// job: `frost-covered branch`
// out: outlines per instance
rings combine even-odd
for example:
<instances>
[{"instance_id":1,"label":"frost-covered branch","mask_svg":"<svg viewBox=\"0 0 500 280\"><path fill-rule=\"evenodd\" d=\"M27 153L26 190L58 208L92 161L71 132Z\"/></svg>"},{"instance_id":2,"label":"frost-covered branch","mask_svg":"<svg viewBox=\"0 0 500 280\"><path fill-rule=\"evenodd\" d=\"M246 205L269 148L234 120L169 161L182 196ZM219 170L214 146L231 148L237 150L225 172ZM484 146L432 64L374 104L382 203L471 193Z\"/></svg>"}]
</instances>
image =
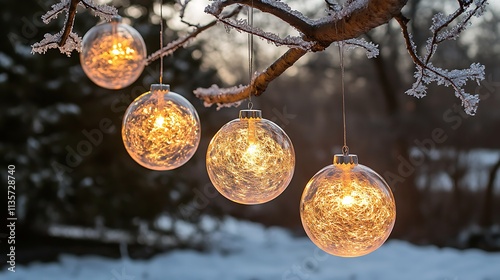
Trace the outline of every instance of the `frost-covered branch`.
<instances>
[{"instance_id":1,"label":"frost-covered branch","mask_svg":"<svg viewBox=\"0 0 500 280\"><path fill-rule=\"evenodd\" d=\"M350 39L340 42L339 43L343 44L345 48L344 49L345 51L349 51L358 48L362 48L365 52L367 58L374 58L378 56L379 55L379 51L378 46L371 42L369 42L363 39L359 39L355 38L356 39Z\"/></svg>"},{"instance_id":2,"label":"frost-covered branch","mask_svg":"<svg viewBox=\"0 0 500 280\"><path fill-rule=\"evenodd\" d=\"M216 16L220 15L225 7L236 4L248 6L252 6L257 9L263 12L268 13L282 20L303 34L307 34L311 33L314 26L314 22L306 17L301 13L292 9L285 3L280 1L264 0L219 0L214 2L205 8L206 13Z\"/></svg>"},{"instance_id":3,"label":"frost-covered branch","mask_svg":"<svg viewBox=\"0 0 500 280\"><path fill-rule=\"evenodd\" d=\"M279 46L284 45L290 49L263 71L258 73L249 85L242 85L225 89L214 86L207 89L197 89L195 93L206 105L236 103L252 95L261 95L269 84L308 52L323 51L332 44L345 44L348 48L361 47L366 51L369 58L377 56L379 51L376 45L358 38L372 29L388 22L394 17L400 24L408 52L416 65L415 82L407 94L419 97L425 96L428 84L432 82L453 88L456 96L460 98L467 113L473 115L477 111L478 96L467 93L463 88L470 80L478 82L484 79L484 66L474 63L468 68L463 70L446 70L433 65L431 61L440 43L457 38L461 32L469 26L472 18L483 14L487 5L487 0L457 0L460 6L448 16L440 13L433 17L433 22L431 27L432 35L427 41L425 54L420 56L407 27L407 19L400 13L408 0L348 0L344 6L338 5L333 1L325 0L329 13L320 19L310 19L280 0L214 0L204 10L217 19L205 25L194 24L184 21L184 13L191 0L177 0L180 6L181 21L195 29L189 34L170 43L147 58L148 64L159 58L170 54L187 44L198 35L214 26L219 22L238 31L252 34ZM56 34L46 34L43 40L32 46L33 52L44 53L50 48L58 48L69 56L72 50L80 50L81 38L72 31L77 4L93 10L100 17L107 20L117 13L115 8L105 5L97 5L91 0L62 0L51 8L42 18L46 24L63 12L67 12L64 29ZM254 8L278 18L298 31L299 35L295 37L289 36L282 38L275 34L250 26L246 20L235 18L244 6ZM237 6L230 12L224 11L228 6Z\"/></svg>"},{"instance_id":4,"label":"frost-covered branch","mask_svg":"<svg viewBox=\"0 0 500 280\"><path fill-rule=\"evenodd\" d=\"M230 88L222 89L215 85L207 89L201 88L196 89L194 92L196 96L204 101L205 106L209 106L216 103L220 106L223 104L228 104L237 103L249 97L250 95L257 96L263 93L266 89L270 82L279 76L287 69L293 65L300 58L308 52L303 49L295 48L290 49L270 66L262 72L258 73L252 80L250 84L245 86L242 85Z\"/></svg>"},{"instance_id":5,"label":"frost-covered branch","mask_svg":"<svg viewBox=\"0 0 500 280\"><path fill-rule=\"evenodd\" d=\"M264 31L258 28L249 25L246 20L233 20L229 19L217 18L222 22L229 28L233 28L240 32L245 32L256 36L267 41L268 43L272 43L276 46L286 46L290 48L301 48L305 50L310 50L314 45L314 43L305 41L300 37L292 36L288 36L284 38L281 38L277 35L273 33Z\"/></svg>"},{"instance_id":6,"label":"frost-covered branch","mask_svg":"<svg viewBox=\"0 0 500 280\"><path fill-rule=\"evenodd\" d=\"M201 33L212 27L216 25L217 19L211 22L202 26L189 23L186 23L190 26L195 26L194 30L188 34L171 42L164 47L158 50L149 56L146 61L146 65L148 65L154 61L162 57L170 55L178 49L185 46L187 44L193 39ZM224 19L228 19L235 16L241 12L242 8L240 5L230 12L220 17ZM180 5L187 5L188 1ZM185 9L185 6L182 8Z\"/></svg>"},{"instance_id":7,"label":"frost-covered branch","mask_svg":"<svg viewBox=\"0 0 500 280\"><path fill-rule=\"evenodd\" d=\"M349 46L360 46L367 50L367 56L372 57L378 55L378 50L375 45L361 40L353 40L357 37L378 26L386 23L398 13L405 4L407 0L350 0L345 7L337 9L324 18L317 20L309 19L297 11L293 10L286 4L278 0L216 0L204 10L218 18L225 8L233 4L251 6L261 11L268 13L282 20L298 30L302 38L288 38L282 39L275 35L249 26L244 20L236 21L219 20L231 28L235 28L240 31L256 35L278 45L288 45L291 49L276 61L256 78L252 81L251 85L234 87L227 89L221 89L213 86L208 89L198 89L194 92L198 97L204 100L206 105L217 103L237 102L248 97L250 90L252 95L260 95L267 87L269 83L280 75L308 51L322 51L335 42L346 41ZM296 56L298 48L302 49L300 56Z\"/></svg>"},{"instance_id":8,"label":"frost-covered branch","mask_svg":"<svg viewBox=\"0 0 500 280\"><path fill-rule=\"evenodd\" d=\"M55 34L45 34L43 40L32 45L32 53L45 53L48 49L57 48L61 51L60 52L70 57L72 50L81 51L81 37L72 31L78 4L94 11L95 15L104 20L109 21L111 17L117 14L117 9L111 6L105 5L97 5L91 0L61 0L60 2L51 6L51 10L47 11L41 18L44 23L47 24L61 13L66 11L66 17L63 29L59 32Z\"/></svg>"},{"instance_id":9,"label":"frost-covered branch","mask_svg":"<svg viewBox=\"0 0 500 280\"><path fill-rule=\"evenodd\" d=\"M461 70L448 70L437 67L432 64L431 60L437 49L439 44L447 40L455 40L465 28L469 25L473 16L481 16L484 12L487 4L487 0L478 0L474 2L469 0L465 1L459 0L459 8L453 13L447 16L442 13L436 14L433 18L433 23L431 27L432 35L427 41L425 57L418 56L417 46L416 46L407 27L408 20L402 14L398 14L395 18L401 26L407 49L416 66L415 76L416 80L411 89L405 92L409 95L419 98L426 96L427 85L433 82L442 85L453 88L457 97L461 100L463 108L467 114L474 115L477 109L479 99L478 95L473 95L466 92L463 88L469 80L475 81L479 84L484 78L484 66L474 62L469 68ZM450 27L455 21L459 21L454 26Z\"/></svg>"}]
</instances>

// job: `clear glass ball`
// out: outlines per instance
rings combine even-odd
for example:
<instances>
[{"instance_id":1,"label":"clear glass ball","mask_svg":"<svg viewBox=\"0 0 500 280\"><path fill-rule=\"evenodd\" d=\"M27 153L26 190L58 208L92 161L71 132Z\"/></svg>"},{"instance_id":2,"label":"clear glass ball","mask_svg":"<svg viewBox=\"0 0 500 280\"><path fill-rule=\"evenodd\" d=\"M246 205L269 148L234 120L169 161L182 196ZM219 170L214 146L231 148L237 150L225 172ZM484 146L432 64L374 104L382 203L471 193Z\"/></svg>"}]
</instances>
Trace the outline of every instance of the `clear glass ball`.
<instances>
[{"instance_id":1,"label":"clear glass ball","mask_svg":"<svg viewBox=\"0 0 500 280\"><path fill-rule=\"evenodd\" d=\"M396 209L393 195L389 187L383 178L371 169L365 166L357 164L357 156L355 163L335 163L322 169L311 178L303 192L300 205L300 213L303 226L307 234L314 244L329 254L344 257L355 257L364 255L372 252L378 248L387 240L394 226L396 215Z\"/></svg>"},{"instance_id":2,"label":"clear glass ball","mask_svg":"<svg viewBox=\"0 0 500 280\"><path fill-rule=\"evenodd\" d=\"M146 52L146 46L142 37L136 30L128 25L121 23L121 17L118 16L113 18L111 22L100 24L90 29L84 36L82 42L82 50L80 54L80 59L81 65L86 75L96 84L102 87L110 89L120 89L126 87L135 82L142 72L145 66Z\"/></svg>"},{"instance_id":3,"label":"clear glass ball","mask_svg":"<svg viewBox=\"0 0 500 280\"><path fill-rule=\"evenodd\" d=\"M209 177L215 188L228 199L241 204L258 204L267 202L279 196L287 187L293 176L295 164L295 154L291 140L281 128L271 121L262 118L259 110L241 110L240 118L229 122L218 131L209 144L206 159L206 164Z\"/></svg>"},{"instance_id":4,"label":"clear glass ball","mask_svg":"<svg viewBox=\"0 0 500 280\"><path fill-rule=\"evenodd\" d=\"M155 84L151 86L151 91L143 94L134 100L129 106L124 115L122 127L122 138L126 149L129 154L136 162L145 167L154 170L172 170L185 164L195 153L199 144L201 136L201 129L198 115L192 104L182 96L174 92L169 92L169 85Z\"/></svg>"}]
</instances>

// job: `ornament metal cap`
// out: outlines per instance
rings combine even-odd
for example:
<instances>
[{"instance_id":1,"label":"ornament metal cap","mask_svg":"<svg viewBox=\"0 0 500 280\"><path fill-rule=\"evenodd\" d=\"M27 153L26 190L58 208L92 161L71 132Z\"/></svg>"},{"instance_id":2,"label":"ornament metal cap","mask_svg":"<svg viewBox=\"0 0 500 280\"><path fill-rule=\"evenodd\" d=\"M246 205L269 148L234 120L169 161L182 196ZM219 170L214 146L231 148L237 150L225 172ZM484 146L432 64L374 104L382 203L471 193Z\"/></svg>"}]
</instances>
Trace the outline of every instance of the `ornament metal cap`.
<instances>
[{"instance_id":1,"label":"ornament metal cap","mask_svg":"<svg viewBox=\"0 0 500 280\"><path fill-rule=\"evenodd\" d=\"M257 119L262 119L262 115L261 110L258 110L249 109L245 110L240 110L239 114L239 118L242 119L248 119L252 118Z\"/></svg>"},{"instance_id":2,"label":"ornament metal cap","mask_svg":"<svg viewBox=\"0 0 500 280\"><path fill-rule=\"evenodd\" d=\"M170 85L166 84L152 84L150 88L150 91L156 93L160 93L167 94L170 90Z\"/></svg>"},{"instance_id":3,"label":"ornament metal cap","mask_svg":"<svg viewBox=\"0 0 500 280\"><path fill-rule=\"evenodd\" d=\"M358 163L358 159L357 155L349 154L343 155L345 154L336 154L335 156L334 154L333 164L350 164L357 165Z\"/></svg>"},{"instance_id":4,"label":"ornament metal cap","mask_svg":"<svg viewBox=\"0 0 500 280\"><path fill-rule=\"evenodd\" d=\"M121 23L122 21L122 17L119 15L114 15L111 19L111 21L109 22L114 23Z\"/></svg>"}]
</instances>

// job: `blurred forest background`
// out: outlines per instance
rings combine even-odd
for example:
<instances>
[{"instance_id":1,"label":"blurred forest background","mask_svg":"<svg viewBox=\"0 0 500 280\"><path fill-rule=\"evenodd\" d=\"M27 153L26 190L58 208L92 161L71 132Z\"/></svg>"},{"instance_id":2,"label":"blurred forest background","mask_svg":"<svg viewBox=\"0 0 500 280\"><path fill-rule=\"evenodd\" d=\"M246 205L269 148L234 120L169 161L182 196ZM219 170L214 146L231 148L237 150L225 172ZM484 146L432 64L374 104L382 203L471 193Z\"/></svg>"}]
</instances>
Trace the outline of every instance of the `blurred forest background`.
<instances>
[{"instance_id":1,"label":"blurred forest background","mask_svg":"<svg viewBox=\"0 0 500 280\"><path fill-rule=\"evenodd\" d=\"M132 258L143 258L174 247L205 248L204 235L217 228L203 223L203 215L219 217L226 215L289 228L298 235L303 234L299 216L299 200L305 184L318 170L331 163L334 154L339 153L342 143L340 77L338 51L334 46L322 53L308 54L271 85L265 94L253 100L266 118L274 121L286 131L294 143L297 163L294 177L289 187L280 197L264 205L244 206L227 201L212 188L205 169L205 153L210 139L223 124L237 117L239 108L207 108L191 93L195 89L216 83L230 86L248 81L246 49L246 34L228 32L220 25L198 38L188 47L165 59L165 80L173 90L189 99L198 110L202 124L202 140L194 158L178 170L163 172L146 170L133 161L124 150L120 133L122 115L132 99L149 90L150 84L159 82L159 61L150 65L135 84L125 89L115 91L98 88L83 74L76 52L69 58L52 49L44 55L32 55L30 45L42 39L45 32L56 33L61 27L64 16L47 26L39 19L55 1L0 1L1 38L0 43L0 110L2 182L6 182L7 165L16 165L18 262L53 259L61 252L80 254L90 253L118 257L126 251ZM380 57L368 60L361 51L346 53L347 124L349 149L360 157L360 162L383 175L392 187L397 202L398 216L392 237L417 243L500 251L500 8L494 4L460 39L441 47L434 64L450 68L466 68L474 61L486 65L486 80L480 85L474 85L467 91L480 94L482 99L476 117L466 116L450 88L431 87L426 98L416 99L403 93L412 86L414 67L405 49L399 27L393 22L371 31L365 38L380 45ZM143 37L150 53L159 47L159 6L156 1L134 0L100 1L112 4ZM432 15L441 11L451 11L455 1L410 0L403 13L412 19L410 26L418 45L423 46L428 36ZM164 14L167 22L166 41L173 40L189 29L180 23L174 1L165 1ZM259 41L255 48L257 69L261 69L285 50ZM312 17L325 15L325 2L289 0L288 4ZM292 31L285 25L257 12L255 19L257 25L284 35ZM76 19L75 31L81 36L99 21L88 11L80 10ZM185 15L193 23L206 19L200 15L204 9L195 0ZM113 123L111 129L102 129L101 122Z\"/></svg>"}]
</instances>

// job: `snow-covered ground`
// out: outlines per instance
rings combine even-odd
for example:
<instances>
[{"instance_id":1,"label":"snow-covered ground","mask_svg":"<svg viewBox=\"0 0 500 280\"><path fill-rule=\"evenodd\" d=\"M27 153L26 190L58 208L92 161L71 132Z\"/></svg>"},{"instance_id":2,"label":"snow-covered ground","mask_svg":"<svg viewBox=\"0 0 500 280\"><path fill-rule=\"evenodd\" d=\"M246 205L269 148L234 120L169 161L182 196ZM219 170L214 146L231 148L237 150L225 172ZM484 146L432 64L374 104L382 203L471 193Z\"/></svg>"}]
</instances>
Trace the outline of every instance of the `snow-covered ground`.
<instances>
[{"instance_id":1,"label":"snow-covered ground","mask_svg":"<svg viewBox=\"0 0 500 280\"><path fill-rule=\"evenodd\" d=\"M221 230L212 236L213 249L206 253L201 253L189 250L179 250L159 255L148 261L118 260L92 256L86 257L62 256L59 262L47 264L35 263L25 266L17 266L15 273L6 271L0 272L0 279L5 280L155 280L278 280L326 279L331 280L374 280L378 279L389 280L500 280L500 253L488 253L477 250L440 249L432 246L420 247L401 241L390 241L373 253L363 257L346 259L328 255L319 250L305 237L296 238L285 230L277 228L265 228L258 224L226 219Z\"/></svg>"}]
</instances>

